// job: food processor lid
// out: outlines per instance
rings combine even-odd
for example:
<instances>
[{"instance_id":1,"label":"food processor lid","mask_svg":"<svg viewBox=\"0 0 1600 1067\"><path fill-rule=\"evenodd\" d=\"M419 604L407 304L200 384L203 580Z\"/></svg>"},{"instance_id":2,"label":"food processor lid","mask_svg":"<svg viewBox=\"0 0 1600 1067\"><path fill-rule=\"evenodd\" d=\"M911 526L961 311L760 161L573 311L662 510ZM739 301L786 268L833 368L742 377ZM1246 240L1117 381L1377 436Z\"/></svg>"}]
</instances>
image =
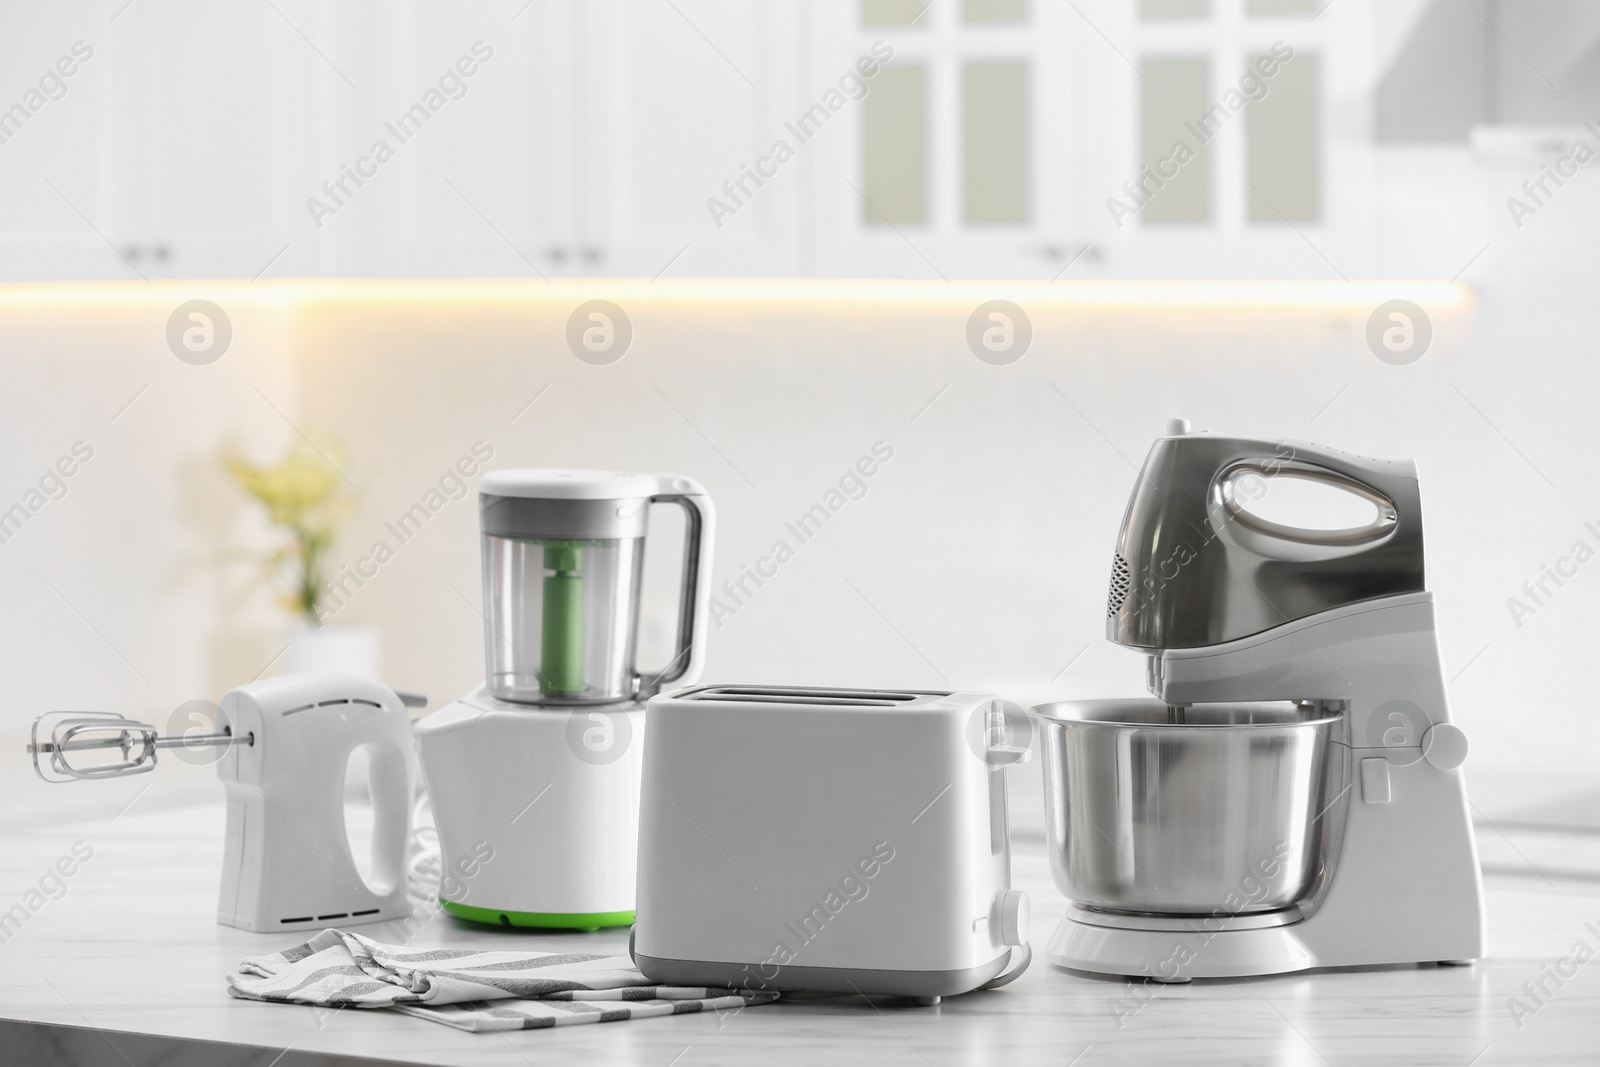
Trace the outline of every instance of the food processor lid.
<instances>
[{"instance_id":1,"label":"food processor lid","mask_svg":"<svg viewBox=\"0 0 1600 1067\"><path fill-rule=\"evenodd\" d=\"M683 475L571 469L516 469L485 472L479 483L480 524L483 534L522 539L605 540L645 536L650 502L706 494L702 485Z\"/></svg>"},{"instance_id":2,"label":"food processor lid","mask_svg":"<svg viewBox=\"0 0 1600 1067\"><path fill-rule=\"evenodd\" d=\"M580 469L556 469L528 468L488 471L480 479L479 492L485 495L521 498L561 500L608 500L641 499L665 493L702 494L706 491L694 480L683 476Z\"/></svg>"}]
</instances>

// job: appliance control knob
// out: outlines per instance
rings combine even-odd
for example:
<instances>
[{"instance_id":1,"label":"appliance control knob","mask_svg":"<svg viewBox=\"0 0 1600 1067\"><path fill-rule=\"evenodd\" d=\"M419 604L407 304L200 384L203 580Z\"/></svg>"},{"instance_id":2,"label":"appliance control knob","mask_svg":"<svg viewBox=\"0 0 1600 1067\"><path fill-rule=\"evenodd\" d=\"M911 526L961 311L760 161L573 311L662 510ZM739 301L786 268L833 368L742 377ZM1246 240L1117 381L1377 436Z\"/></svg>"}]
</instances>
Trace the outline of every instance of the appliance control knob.
<instances>
[{"instance_id":1,"label":"appliance control knob","mask_svg":"<svg viewBox=\"0 0 1600 1067\"><path fill-rule=\"evenodd\" d=\"M1457 769L1465 762L1469 747L1465 732L1455 725L1448 723L1439 723L1431 726L1424 735L1422 742L1424 756L1430 764L1439 769L1447 771Z\"/></svg>"},{"instance_id":2,"label":"appliance control knob","mask_svg":"<svg viewBox=\"0 0 1600 1067\"><path fill-rule=\"evenodd\" d=\"M1031 914L1027 894L1022 890L1010 889L1001 893L998 901L1000 918L999 928L1001 943L1009 946L1021 946L1027 943Z\"/></svg>"}]
</instances>

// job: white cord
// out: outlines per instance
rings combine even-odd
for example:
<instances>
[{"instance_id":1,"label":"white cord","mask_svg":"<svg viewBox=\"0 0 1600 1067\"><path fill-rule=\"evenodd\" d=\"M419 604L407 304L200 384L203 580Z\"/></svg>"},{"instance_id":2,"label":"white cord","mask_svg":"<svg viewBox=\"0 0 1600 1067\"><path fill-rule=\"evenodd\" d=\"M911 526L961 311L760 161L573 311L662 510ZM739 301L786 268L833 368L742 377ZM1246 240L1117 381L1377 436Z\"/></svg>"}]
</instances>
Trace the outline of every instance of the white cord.
<instances>
[{"instance_id":1,"label":"white cord","mask_svg":"<svg viewBox=\"0 0 1600 1067\"><path fill-rule=\"evenodd\" d=\"M426 789L419 786L413 803L406 878L408 896L420 901L430 901L438 897L442 873L442 861L438 835L431 809L431 805Z\"/></svg>"}]
</instances>

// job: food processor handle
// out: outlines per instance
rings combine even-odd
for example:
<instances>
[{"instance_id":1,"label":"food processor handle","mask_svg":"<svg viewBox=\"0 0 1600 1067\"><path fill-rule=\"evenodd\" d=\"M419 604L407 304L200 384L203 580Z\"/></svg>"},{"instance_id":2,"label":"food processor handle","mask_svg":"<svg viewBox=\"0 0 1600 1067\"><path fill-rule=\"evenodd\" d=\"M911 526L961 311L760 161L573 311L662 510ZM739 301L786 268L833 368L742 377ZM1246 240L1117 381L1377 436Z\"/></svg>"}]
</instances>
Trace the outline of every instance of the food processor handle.
<instances>
[{"instance_id":1,"label":"food processor handle","mask_svg":"<svg viewBox=\"0 0 1600 1067\"><path fill-rule=\"evenodd\" d=\"M709 496L703 492L670 491L651 496L650 503L675 503L684 509L686 517L684 563L679 596L679 617L674 655L662 671L651 674L640 674L636 683L637 699L644 700L654 695L666 684L677 681L693 682L703 667L711 578L711 557L714 528L714 510ZM663 475L663 488L677 489L677 482L700 489L687 479Z\"/></svg>"}]
</instances>

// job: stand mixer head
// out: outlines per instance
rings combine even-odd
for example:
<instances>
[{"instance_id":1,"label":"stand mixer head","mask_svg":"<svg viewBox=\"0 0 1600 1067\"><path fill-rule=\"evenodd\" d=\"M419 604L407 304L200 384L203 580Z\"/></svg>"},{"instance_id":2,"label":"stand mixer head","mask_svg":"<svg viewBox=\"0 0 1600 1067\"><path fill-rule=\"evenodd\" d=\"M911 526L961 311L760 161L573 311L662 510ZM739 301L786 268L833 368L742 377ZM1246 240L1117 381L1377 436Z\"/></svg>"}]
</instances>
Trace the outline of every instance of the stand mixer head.
<instances>
[{"instance_id":1,"label":"stand mixer head","mask_svg":"<svg viewBox=\"0 0 1600 1067\"><path fill-rule=\"evenodd\" d=\"M1416 468L1410 460L1368 459L1310 443L1221 437L1200 433L1157 438L1147 458L1119 532L1107 616L1107 639L1142 651L1217 645L1349 603L1424 590L1423 526ZM1373 506L1374 517L1364 525L1339 529L1294 528L1262 518L1249 506L1265 498L1279 478L1305 480L1349 493Z\"/></svg>"}]
</instances>

